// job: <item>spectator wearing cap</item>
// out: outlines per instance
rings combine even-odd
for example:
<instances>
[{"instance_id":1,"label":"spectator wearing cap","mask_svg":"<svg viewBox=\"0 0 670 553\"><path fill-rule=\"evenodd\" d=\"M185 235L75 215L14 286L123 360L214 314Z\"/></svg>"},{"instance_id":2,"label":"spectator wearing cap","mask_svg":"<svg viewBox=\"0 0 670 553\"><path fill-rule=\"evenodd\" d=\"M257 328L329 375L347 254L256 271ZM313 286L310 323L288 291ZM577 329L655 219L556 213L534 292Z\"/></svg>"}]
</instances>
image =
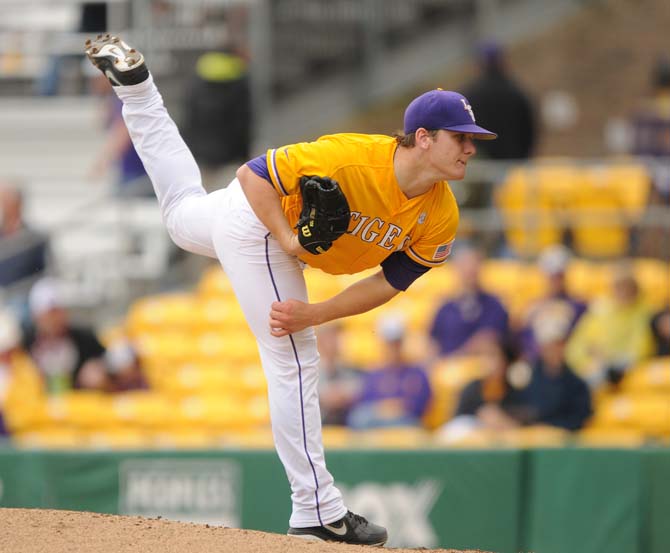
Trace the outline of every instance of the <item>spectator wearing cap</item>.
<instances>
[{"instance_id":1,"label":"spectator wearing cap","mask_svg":"<svg viewBox=\"0 0 670 553\"><path fill-rule=\"evenodd\" d=\"M523 357L532 361L537 357L539 349L532 328L534 318L540 312L550 310L568 318L570 322L568 332L571 332L579 319L585 312L587 308L586 303L568 293L566 282L566 273L571 257L571 251L563 245L554 245L543 251L539 258L538 263L541 270L546 279L547 290L546 295L530 306L525 317L525 323L521 331L521 344Z\"/></svg>"},{"instance_id":2,"label":"spectator wearing cap","mask_svg":"<svg viewBox=\"0 0 670 553\"><path fill-rule=\"evenodd\" d=\"M592 303L577 324L569 340L567 348L567 360L576 372L588 381L591 386L596 387L606 381L617 383L626 371L637 362L653 354L653 339L650 327L651 312L641 296L639 287L629 261L622 261L614 267L611 286L611 296Z\"/></svg>"},{"instance_id":3,"label":"spectator wearing cap","mask_svg":"<svg viewBox=\"0 0 670 553\"><path fill-rule=\"evenodd\" d=\"M498 341L509 332L509 315L498 298L482 289L480 279L483 252L468 246L463 246L454 253L453 265L459 277L460 292L457 296L443 304L438 311L431 326L430 335L440 356L445 356L469 353L476 344L484 339Z\"/></svg>"},{"instance_id":4,"label":"spectator wearing cap","mask_svg":"<svg viewBox=\"0 0 670 553\"><path fill-rule=\"evenodd\" d=\"M377 330L384 343L385 362L383 367L365 374L359 398L352 407L348 417L348 425L357 429L396 426L419 426L431 398L431 390L428 377L423 367L407 362L403 353L403 344L405 336L405 321L399 316L388 316L380 320Z\"/></svg>"},{"instance_id":5,"label":"spectator wearing cap","mask_svg":"<svg viewBox=\"0 0 670 553\"><path fill-rule=\"evenodd\" d=\"M573 431L582 428L591 414L591 401L589 389L585 381L574 373L567 361L565 355L566 340L569 333L571 317L550 310L538 312L533 322L533 330L540 353L532 365L532 372L528 384L522 391L522 400L524 407L519 418L523 424L540 424L554 426Z\"/></svg>"},{"instance_id":6,"label":"spectator wearing cap","mask_svg":"<svg viewBox=\"0 0 670 553\"><path fill-rule=\"evenodd\" d=\"M103 359L105 351L92 329L70 325L68 313L61 298L55 281L48 277L36 282L29 293L29 306L32 324L25 334L23 343L43 377L48 393L58 393L77 388L104 388L106 371Z\"/></svg>"},{"instance_id":7,"label":"spectator wearing cap","mask_svg":"<svg viewBox=\"0 0 670 553\"><path fill-rule=\"evenodd\" d=\"M130 341L126 339L121 339L110 345L105 352L104 359L106 370L106 375L104 375L105 385L105 390L109 392L123 392L133 390L149 389L149 386L142 369L141 361L136 349Z\"/></svg>"}]
</instances>

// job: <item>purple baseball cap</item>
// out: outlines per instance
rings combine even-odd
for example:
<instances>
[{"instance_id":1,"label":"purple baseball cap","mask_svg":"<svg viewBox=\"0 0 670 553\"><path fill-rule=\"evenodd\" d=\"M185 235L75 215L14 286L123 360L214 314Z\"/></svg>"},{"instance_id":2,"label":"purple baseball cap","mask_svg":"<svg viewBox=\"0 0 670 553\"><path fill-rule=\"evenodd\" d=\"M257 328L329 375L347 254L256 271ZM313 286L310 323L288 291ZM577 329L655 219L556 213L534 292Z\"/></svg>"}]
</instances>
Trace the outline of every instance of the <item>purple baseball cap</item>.
<instances>
[{"instance_id":1,"label":"purple baseball cap","mask_svg":"<svg viewBox=\"0 0 670 553\"><path fill-rule=\"evenodd\" d=\"M441 129L459 132L475 134L477 139L491 140L497 138L497 134L475 124L475 117L471 106L464 96L456 92L437 89L425 93L414 99L405 110L404 119L404 134L410 134L421 128L428 130L437 130Z\"/></svg>"}]
</instances>

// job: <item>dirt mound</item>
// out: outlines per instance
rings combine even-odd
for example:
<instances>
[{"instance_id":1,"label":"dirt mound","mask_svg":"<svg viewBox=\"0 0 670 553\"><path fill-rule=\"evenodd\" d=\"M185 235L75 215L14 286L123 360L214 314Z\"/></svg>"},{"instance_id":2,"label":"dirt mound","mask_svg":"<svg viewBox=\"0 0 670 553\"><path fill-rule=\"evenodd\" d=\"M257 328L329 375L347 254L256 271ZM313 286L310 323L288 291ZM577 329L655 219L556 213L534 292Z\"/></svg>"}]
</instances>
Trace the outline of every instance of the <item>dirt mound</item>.
<instances>
[{"instance_id":1,"label":"dirt mound","mask_svg":"<svg viewBox=\"0 0 670 553\"><path fill-rule=\"evenodd\" d=\"M88 553L123 553L127 552L156 553L208 553L223 552L248 553L275 552L308 553L359 553L372 550L358 546L310 542L276 534L144 518L68 511L19 509L0 509L0 551L16 553ZM408 552L417 550L393 549L394 553ZM435 550L444 553L460 553L453 550ZM463 553L483 553L472 551Z\"/></svg>"}]
</instances>

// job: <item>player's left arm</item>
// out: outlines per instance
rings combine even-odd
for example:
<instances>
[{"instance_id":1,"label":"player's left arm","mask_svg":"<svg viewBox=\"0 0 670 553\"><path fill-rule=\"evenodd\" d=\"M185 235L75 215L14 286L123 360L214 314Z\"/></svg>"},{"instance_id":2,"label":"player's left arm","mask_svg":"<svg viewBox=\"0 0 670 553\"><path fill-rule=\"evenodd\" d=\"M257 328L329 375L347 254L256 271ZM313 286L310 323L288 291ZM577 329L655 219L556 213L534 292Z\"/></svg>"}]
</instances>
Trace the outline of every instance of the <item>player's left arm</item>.
<instances>
[{"instance_id":1,"label":"player's left arm","mask_svg":"<svg viewBox=\"0 0 670 553\"><path fill-rule=\"evenodd\" d=\"M278 337L285 336L299 331L310 326L315 326L333 320L366 312L375 308L387 302L397 295L400 291L392 286L386 278L382 270L372 275L356 282L328 300L312 304L293 299L272 303L269 322L272 335Z\"/></svg>"},{"instance_id":2,"label":"player's left arm","mask_svg":"<svg viewBox=\"0 0 670 553\"><path fill-rule=\"evenodd\" d=\"M390 255L381 263L382 270L355 283L325 302L310 304L293 299L282 302L273 302L270 317L271 334L279 337L301 330L307 327L322 324L329 321L362 313L369 311L389 301L400 292L405 290L417 279L430 268L414 262L405 252L399 251Z\"/></svg>"}]
</instances>

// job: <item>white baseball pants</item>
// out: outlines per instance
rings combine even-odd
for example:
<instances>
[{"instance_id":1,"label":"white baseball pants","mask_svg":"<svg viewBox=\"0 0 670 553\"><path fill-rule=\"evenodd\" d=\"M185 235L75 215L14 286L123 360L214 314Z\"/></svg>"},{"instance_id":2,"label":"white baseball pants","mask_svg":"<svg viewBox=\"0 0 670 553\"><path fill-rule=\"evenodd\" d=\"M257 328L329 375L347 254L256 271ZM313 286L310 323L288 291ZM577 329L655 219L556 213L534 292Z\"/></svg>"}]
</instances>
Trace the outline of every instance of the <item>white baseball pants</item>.
<instances>
[{"instance_id":1,"label":"white baseball pants","mask_svg":"<svg viewBox=\"0 0 670 553\"><path fill-rule=\"evenodd\" d=\"M247 321L256 338L268 386L269 402L275 446L287 474L292 492L292 513L289 523L292 527L308 527L332 523L347 514L341 495L326 467L321 435L321 423L317 389L319 358L314 330L309 328L287 337L277 338L270 335L269 322L270 305L273 301L291 298L307 301L307 293L301 266L297 258L283 251L254 213L236 178L227 188L207 194L202 186L200 173L196 163L164 106L162 98L151 77L139 85L114 88L123 103L123 116L134 145L152 182L168 232L176 244L185 250L218 259L231 282Z\"/></svg>"}]
</instances>

